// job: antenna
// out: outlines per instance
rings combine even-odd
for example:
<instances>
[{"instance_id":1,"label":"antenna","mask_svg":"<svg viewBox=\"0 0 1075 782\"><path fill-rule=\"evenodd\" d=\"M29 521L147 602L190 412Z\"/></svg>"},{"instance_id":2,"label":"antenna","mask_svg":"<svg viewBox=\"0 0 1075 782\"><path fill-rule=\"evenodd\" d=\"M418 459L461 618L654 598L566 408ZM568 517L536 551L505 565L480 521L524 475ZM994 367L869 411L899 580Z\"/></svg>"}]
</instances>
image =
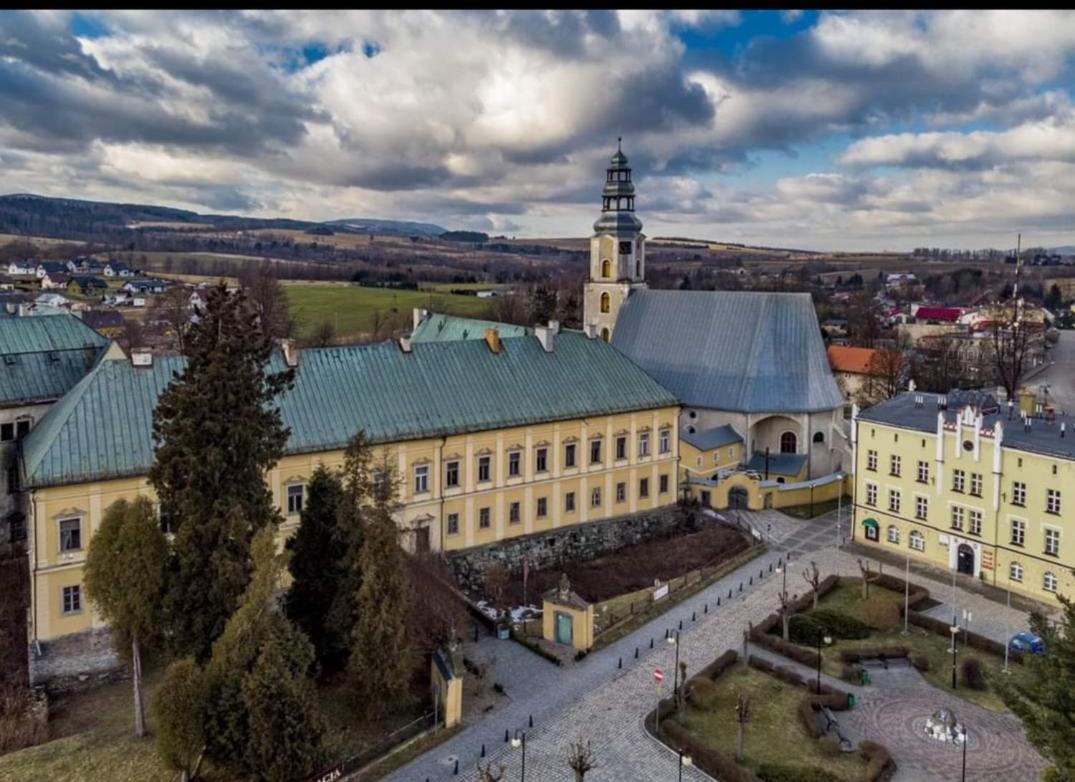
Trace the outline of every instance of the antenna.
<instances>
[{"instance_id":1,"label":"antenna","mask_svg":"<svg viewBox=\"0 0 1075 782\"><path fill-rule=\"evenodd\" d=\"M618 152L622 152L622 136L618 136Z\"/></svg>"}]
</instances>

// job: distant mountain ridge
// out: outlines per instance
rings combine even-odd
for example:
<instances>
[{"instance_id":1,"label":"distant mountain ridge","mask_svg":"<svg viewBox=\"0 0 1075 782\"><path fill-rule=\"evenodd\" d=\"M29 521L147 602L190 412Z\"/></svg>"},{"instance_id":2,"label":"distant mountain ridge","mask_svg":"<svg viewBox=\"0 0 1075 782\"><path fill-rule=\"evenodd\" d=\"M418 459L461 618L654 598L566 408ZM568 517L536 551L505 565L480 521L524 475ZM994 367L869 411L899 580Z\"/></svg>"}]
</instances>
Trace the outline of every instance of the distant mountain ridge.
<instances>
[{"instance_id":1,"label":"distant mountain ridge","mask_svg":"<svg viewBox=\"0 0 1075 782\"><path fill-rule=\"evenodd\" d=\"M435 224L421 222L365 218L344 218L323 223L334 228L339 227L361 232L371 232L377 234L419 235L426 236L439 236L449 231Z\"/></svg>"}]
</instances>

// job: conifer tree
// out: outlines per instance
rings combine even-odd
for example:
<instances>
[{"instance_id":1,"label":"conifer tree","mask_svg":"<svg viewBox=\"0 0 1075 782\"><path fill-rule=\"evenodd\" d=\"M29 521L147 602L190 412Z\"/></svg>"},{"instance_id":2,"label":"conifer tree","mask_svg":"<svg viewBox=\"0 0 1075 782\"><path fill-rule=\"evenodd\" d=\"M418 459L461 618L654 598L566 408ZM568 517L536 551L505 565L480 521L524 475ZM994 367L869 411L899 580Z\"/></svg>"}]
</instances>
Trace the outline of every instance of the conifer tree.
<instances>
[{"instance_id":1,"label":"conifer tree","mask_svg":"<svg viewBox=\"0 0 1075 782\"><path fill-rule=\"evenodd\" d=\"M1054 624L1036 610L1030 617L1030 629L1044 640L1046 653L1042 655L1024 655L1022 671L1009 678L995 676L993 681L1005 703L1021 720L1030 741L1052 764L1042 776L1048 782L1075 782L1075 603L1062 595L1056 595L1062 606L1061 623Z\"/></svg>"},{"instance_id":2,"label":"conifer tree","mask_svg":"<svg viewBox=\"0 0 1075 782\"><path fill-rule=\"evenodd\" d=\"M157 751L163 761L171 767L180 771L183 782L196 777L206 751L205 716L208 695L207 679L203 671L191 657L186 657L170 665L154 697L153 708L157 725Z\"/></svg>"},{"instance_id":3,"label":"conifer tree","mask_svg":"<svg viewBox=\"0 0 1075 782\"><path fill-rule=\"evenodd\" d=\"M367 718L379 717L405 696L411 673L411 647L406 633L409 593L405 555L399 544L399 533L393 516L396 509L396 481L393 471L385 460L379 466L379 479L374 483L373 502L364 530L360 556L361 582L356 601L357 617L351 636L352 647L347 669L348 682Z\"/></svg>"},{"instance_id":4,"label":"conifer tree","mask_svg":"<svg viewBox=\"0 0 1075 782\"><path fill-rule=\"evenodd\" d=\"M205 659L232 612L249 578L249 543L255 531L280 520L264 478L266 471L280 459L288 434L273 400L291 383L292 371L267 372L273 342L261 327L258 314L242 292L228 293L223 283L210 291L200 319L185 335L186 366L162 393L153 418L155 457L148 479L158 494L164 522L175 534L167 604L174 650Z\"/></svg>"},{"instance_id":5,"label":"conifer tree","mask_svg":"<svg viewBox=\"0 0 1075 782\"><path fill-rule=\"evenodd\" d=\"M120 656L130 661L134 699L134 732L139 737L145 736L145 710L142 686L142 652L153 648L160 637L168 548L151 503L146 497L139 497L132 502L120 500L108 508L100 527L92 539L85 566L85 580L88 596L111 628L113 641Z\"/></svg>"},{"instance_id":6,"label":"conifer tree","mask_svg":"<svg viewBox=\"0 0 1075 782\"><path fill-rule=\"evenodd\" d=\"M328 627L328 615L343 576L343 548L337 526L337 520L344 492L340 477L322 464L315 470L307 484L299 528L286 546L291 553L289 568L293 580L285 601L288 617L305 632L314 645L318 661L324 669L331 654L339 648L339 641Z\"/></svg>"}]
</instances>

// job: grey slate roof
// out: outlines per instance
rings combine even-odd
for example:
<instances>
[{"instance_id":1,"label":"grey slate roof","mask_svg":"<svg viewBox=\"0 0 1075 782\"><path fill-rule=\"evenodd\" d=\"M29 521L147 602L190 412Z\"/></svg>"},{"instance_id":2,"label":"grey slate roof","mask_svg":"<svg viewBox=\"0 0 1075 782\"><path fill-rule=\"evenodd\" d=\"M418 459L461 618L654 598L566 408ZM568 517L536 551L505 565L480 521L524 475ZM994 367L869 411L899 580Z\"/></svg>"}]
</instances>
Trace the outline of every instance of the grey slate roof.
<instances>
[{"instance_id":1,"label":"grey slate roof","mask_svg":"<svg viewBox=\"0 0 1075 782\"><path fill-rule=\"evenodd\" d=\"M70 314L45 317L0 317L0 406L10 406L37 403L60 398L72 388L91 368L110 342Z\"/></svg>"},{"instance_id":2,"label":"grey slate roof","mask_svg":"<svg viewBox=\"0 0 1075 782\"><path fill-rule=\"evenodd\" d=\"M534 336L506 338L498 355L478 340L414 344L407 354L395 343L310 349L300 352L294 387L279 398L282 418L290 430L287 453L316 452L341 448L360 427L375 444L677 405L675 397L604 342L570 332L557 335L555 351L547 354ZM151 419L158 396L183 364L182 358L155 358L152 367L133 367L125 360L104 360L50 411L23 441L23 475L26 486L44 486L144 474L152 462ZM278 352L273 360L275 370L283 367Z\"/></svg>"},{"instance_id":3,"label":"grey slate roof","mask_svg":"<svg viewBox=\"0 0 1075 782\"><path fill-rule=\"evenodd\" d=\"M771 453L768 460L768 472L772 475L797 476L807 461L807 454L799 454ZM765 475L766 469L766 458L763 452L755 452L745 468Z\"/></svg>"},{"instance_id":4,"label":"grey slate roof","mask_svg":"<svg viewBox=\"0 0 1075 782\"><path fill-rule=\"evenodd\" d=\"M972 391L953 391L945 396L945 420L954 424L960 411L968 404L973 404L984 412L983 427L992 428L1000 420L1003 431L1003 447L1075 460L1075 417L1068 415L1057 415L1052 422L1042 419L1033 419L1029 431L1025 431L1019 414L1018 403L1014 405L1009 419L1007 403L998 404L992 396ZM937 430L938 401L939 393L904 392L859 413L859 421L880 423L933 434ZM916 395L923 398L923 406L917 407L915 400ZM1065 437L1060 437L1060 423L1065 423Z\"/></svg>"},{"instance_id":5,"label":"grey slate roof","mask_svg":"<svg viewBox=\"0 0 1075 782\"><path fill-rule=\"evenodd\" d=\"M831 372L809 293L642 290L634 292L621 307L611 344L678 397L687 406L741 412L818 412L839 408L844 402Z\"/></svg>"},{"instance_id":6,"label":"grey slate roof","mask_svg":"<svg viewBox=\"0 0 1075 782\"><path fill-rule=\"evenodd\" d=\"M688 431L681 432L680 438L699 450L706 451L735 443L743 443L743 438L731 424L711 428L700 432L692 433Z\"/></svg>"}]
</instances>

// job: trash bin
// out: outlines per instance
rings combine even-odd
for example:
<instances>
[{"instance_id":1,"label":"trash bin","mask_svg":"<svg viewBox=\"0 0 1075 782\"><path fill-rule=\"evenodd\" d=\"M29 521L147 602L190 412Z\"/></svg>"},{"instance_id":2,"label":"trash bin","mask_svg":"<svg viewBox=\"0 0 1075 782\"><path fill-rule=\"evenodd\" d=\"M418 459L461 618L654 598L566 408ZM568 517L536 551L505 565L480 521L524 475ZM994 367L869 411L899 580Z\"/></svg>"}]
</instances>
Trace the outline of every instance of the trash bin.
<instances>
[{"instance_id":1,"label":"trash bin","mask_svg":"<svg viewBox=\"0 0 1075 782\"><path fill-rule=\"evenodd\" d=\"M849 692L848 697L848 707L849 709L854 707L856 702L855 694Z\"/></svg>"}]
</instances>

